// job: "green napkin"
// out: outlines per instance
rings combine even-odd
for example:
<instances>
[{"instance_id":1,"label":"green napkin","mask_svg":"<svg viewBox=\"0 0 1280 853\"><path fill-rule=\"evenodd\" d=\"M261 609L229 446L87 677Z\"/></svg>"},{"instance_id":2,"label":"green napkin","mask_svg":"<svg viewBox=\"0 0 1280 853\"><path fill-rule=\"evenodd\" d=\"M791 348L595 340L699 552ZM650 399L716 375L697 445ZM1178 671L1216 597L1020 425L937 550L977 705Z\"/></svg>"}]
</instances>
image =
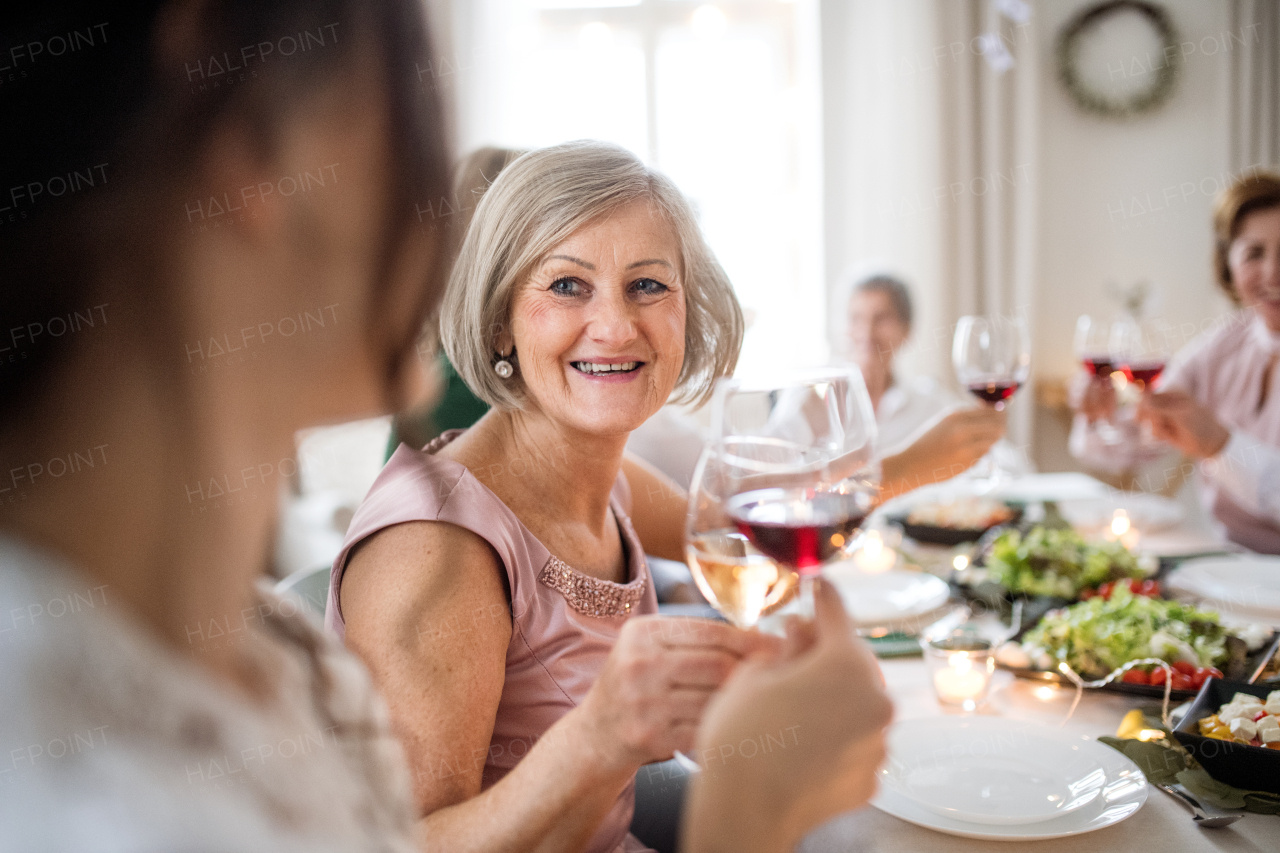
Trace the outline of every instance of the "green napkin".
<instances>
[{"instance_id":1,"label":"green napkin","mask_svg":"<svg viewBox=\"0 0 1280 853\"><path fill-rule=\"evenodd\" d=\"M922 655L919 637L902 633L891 633L880 637L868 637L864 638L870 645L874 653L878 658L917 657Z\"/></svg>"},{"instance_id":2,"label":"green napkin","mask_svg":"<svg viewBox=\"0 0 1280 853\"><path fill-rule=\"evenodd\" d=\"M1136 763L1151 783L1169 785L1180 783L1197 799L1223 809L1242 809L1259 814L1280 815L1280 795L1267 792L1240 790L1212 778L1158 721L1147 718L1148 728L1163 730L1165 736L1163 740L1145 741L1104 736L1097 739L1119 751Z\"/></svg>"}]
</instances>

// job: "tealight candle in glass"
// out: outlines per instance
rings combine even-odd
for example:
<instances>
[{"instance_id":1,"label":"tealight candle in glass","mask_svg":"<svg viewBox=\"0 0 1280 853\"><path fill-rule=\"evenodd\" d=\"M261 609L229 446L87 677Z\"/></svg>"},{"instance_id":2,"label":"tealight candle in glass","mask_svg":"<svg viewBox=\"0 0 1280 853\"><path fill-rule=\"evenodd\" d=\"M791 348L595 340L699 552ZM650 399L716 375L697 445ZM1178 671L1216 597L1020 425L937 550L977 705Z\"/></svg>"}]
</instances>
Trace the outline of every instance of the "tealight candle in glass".
<instances>
[{"instance_id":1,"label":"tealight candle in glass","mask_svg":"<svg viewBox=\"0 0 1280 853\"><path fill-rule=\"evenodd\" d=\"M955 634L922 643L935 695L941 704L960 706L966 711L973 711L985 701L995 667L993 645L990 641L970 635Z\"/></svg>"}]
</instances>

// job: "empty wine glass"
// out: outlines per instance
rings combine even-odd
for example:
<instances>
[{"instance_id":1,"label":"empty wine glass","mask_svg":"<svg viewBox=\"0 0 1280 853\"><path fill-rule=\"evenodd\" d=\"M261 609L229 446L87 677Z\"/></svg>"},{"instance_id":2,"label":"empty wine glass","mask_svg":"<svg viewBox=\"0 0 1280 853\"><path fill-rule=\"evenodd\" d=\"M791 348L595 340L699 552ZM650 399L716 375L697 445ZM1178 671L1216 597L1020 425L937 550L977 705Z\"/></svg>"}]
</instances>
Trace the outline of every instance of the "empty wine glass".
<instances>
[{"instance_id":1,"label":"empty wine glass","mask_svg":"<svg viewBox=\"0 0 1280 853\"><path fill-rule=\"evenodd\" d=\"M999 410L1004 410L1007 402L1028 379L1030 368L1030 343L1025 321L1019 317L993 316L963 316L958 322L953 342L952 358L958 381L977 398ZM1002 476L1002 471L990 451L974 467L972 475L990 489Z\"/></svg>"}]
</instances>

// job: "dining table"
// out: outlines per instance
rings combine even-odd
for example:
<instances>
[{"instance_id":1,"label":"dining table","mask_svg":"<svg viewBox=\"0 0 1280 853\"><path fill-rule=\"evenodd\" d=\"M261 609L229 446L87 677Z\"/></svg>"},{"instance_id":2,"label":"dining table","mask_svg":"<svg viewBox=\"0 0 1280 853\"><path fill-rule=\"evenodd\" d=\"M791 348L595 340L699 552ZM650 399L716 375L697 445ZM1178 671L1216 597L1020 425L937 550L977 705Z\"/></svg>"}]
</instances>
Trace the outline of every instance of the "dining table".
<instances>
[{"instance_id":1,"label":"dining table","mask_svg":"<svg viewBox=\"0 0 1280 853\"><path fill-rule=\"evenodd\" d=\"M1047 840L992 841L956 837L915 825L868 806L836 818L811 833L798 848L803 853L938 853L972 853L1005 849L1049 853L1097 853L1101 851L1171 853L1197 853L1204 850L1227 853L1275 853L1280 850L1280 816L1246 813L1242 819L1224 828L1204 829L1194 825L1190 811L1167 794L1150 785L1146 801L1138 811L1119 823L1079 835ZM1127 712L1140 707L1158 718L1159 701L1099 690L1087 690L1072 714L1074 688L1021 679L997 670L987 702L973 713L1023 724L1032 723L1073 735L1114 736ZM961 716L964 712L940 705L933 692L925 662L918 658L899 658L880 661L886 684L895 705L895 721L936 720L948 715Z\"/></svg>"}]
</instances>

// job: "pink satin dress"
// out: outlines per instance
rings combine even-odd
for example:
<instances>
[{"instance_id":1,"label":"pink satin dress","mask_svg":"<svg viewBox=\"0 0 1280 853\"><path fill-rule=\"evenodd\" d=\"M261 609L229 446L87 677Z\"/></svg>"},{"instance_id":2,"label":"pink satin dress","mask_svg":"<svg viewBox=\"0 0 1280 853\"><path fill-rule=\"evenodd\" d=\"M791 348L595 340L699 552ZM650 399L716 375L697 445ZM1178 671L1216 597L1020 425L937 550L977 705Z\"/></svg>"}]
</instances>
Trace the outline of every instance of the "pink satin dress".
<instances>
[{"instance_id":1,"label":"pink satin dress","mask_svg":"<svg viewBox=\"0 0 1280 853\"><path fill-rule=\"evenodd\" d=\"M611 495L611 506L622 535L628 567L628 582L622 585L580 573L550 553L498 497L461 464L434 454L462 431L449 431L420 451L401 445L382 470L353 518L342 550L334 562L326 610L326 628L343 637L345 627L338 594L351 550L364 539L389 526L410 521L439 521L461 526L486 540L499 555L505 570L511 597L512 636L506 653L505 678L482 782L486 790L509 772L543 733L583 699L597 677L625 621L633 614L657 614L657 602L642 547L628 517L631 490L621 472ZM628 832L634 808L634 782L623 791L586 848L589 853L634 853L649 850Z\"/></svg>"}]
</instances>

